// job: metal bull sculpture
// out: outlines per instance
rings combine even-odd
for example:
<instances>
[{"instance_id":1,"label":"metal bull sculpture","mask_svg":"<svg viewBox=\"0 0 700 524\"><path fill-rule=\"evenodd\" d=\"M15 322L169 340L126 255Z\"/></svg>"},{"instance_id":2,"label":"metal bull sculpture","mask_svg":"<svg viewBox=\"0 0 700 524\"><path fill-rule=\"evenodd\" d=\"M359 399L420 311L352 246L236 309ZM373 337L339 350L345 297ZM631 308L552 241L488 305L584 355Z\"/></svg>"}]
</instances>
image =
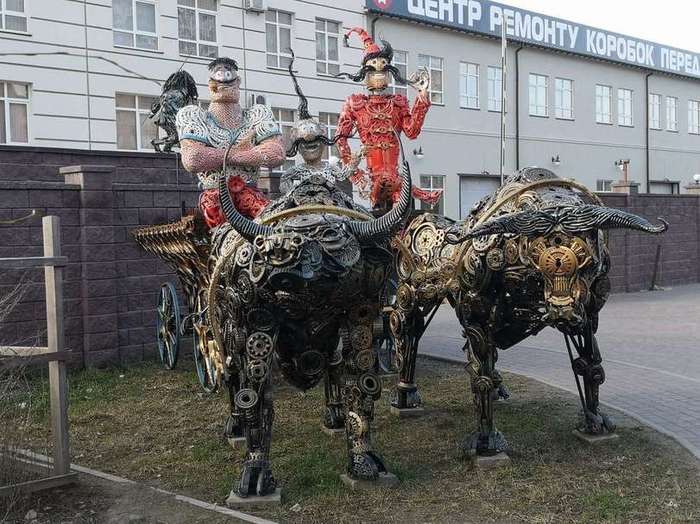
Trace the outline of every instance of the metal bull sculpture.
<instances>
[{"instance_id":1,"label":"metal bull sculpture","mask_svg":"<svg viewBox=\"0 0 700 524\"><path fill-rule=\"evenodd\" d=\"M391 233L399 226L408 211L410 202L410 174L404 165L402 197L390 212L377 220L321 177L306 177L279 201L273 202L256 222L244 217L233 206L223 176L220 184L221 204L229 223L219 227L212 240L211 273L208 304L211 329L226 364L224 374L230 391L231 413L227 429L228 434L244 433L248 451L235 492L239 497L272 494L276 485L269 459L273 418L273 405L270 388L271 372L274 360L287 381L302 389L311 388L328 375L333 396L334 415L345 423L348 458L348 474L354 479L375 480L387 470L373 446L371 432L375 401L380 397L381 383L375 372L371 332L391 260L388 244Z\"/></svg>"},{"instance_id":2,"label":"metal bull sculpture","mask_svg":"<svg viewBox=\"0 0 700 524\"><path fill-rule=\"evenodd\" d=\"M466 452L486 455L498 453L506 448L506 440L495 427L493 402L502 380L495 367L498 349L506 349L550 325L564 334L580 395L584 416L580 430L589 434L601 434L614 431L613 421L599 410L598 391L605 378L601 356L596 339L599 312L607 300L610 287L608 276L610 259L606 243L606 229L625 228L651 233L663 233L668 223L655 226L639 216L603 206L601 201L584 187L572 181L564 180L544 169L530 168L511 176L497 192L477 203L464 223L456 224L444 218L428 215L419 216L394 241L399 282L396 304L390 323L396 343L396 360L401 373L391 403L398 409L420 406L421 400L414 380L417 349L428 315L446 299L455 309L466 340L464 349L475 402L478 428L462 445Z\"/></svg>"}]
</instances>

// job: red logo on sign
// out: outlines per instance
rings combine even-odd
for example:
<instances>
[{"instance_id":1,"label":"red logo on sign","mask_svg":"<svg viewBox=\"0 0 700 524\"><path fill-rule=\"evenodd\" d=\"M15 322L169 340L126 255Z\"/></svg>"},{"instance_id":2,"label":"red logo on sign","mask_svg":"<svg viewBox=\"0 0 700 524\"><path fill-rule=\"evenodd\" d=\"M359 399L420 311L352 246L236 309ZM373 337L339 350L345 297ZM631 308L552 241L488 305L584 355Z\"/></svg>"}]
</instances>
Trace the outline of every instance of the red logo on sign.
<instances>
[{"instance_id":1,"label":"red logo on sign","mask_svg":"<svg viewBox=\"0 0 700 524\"><path fill-rule=\"evenodd\" d=\"M385 10L390 9L392 4L392 0L373 0L374 5L379 9Z\"/></svg>"}]
</instances>

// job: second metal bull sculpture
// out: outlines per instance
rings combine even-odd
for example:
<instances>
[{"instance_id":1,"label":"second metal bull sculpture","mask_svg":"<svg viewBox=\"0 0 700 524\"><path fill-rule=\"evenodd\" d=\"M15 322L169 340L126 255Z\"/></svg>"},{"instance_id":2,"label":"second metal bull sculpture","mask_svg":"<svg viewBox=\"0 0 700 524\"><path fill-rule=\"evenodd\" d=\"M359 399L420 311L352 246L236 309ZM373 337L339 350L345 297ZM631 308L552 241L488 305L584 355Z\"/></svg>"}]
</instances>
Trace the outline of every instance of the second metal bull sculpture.
<instances>
[{"instance_id":1,"label":"second metal bull sculpture","mask_svg":"<svg viewBox=\"0 0 700 524\"><path fill-rule=\"evenodd\" d=\"M546 169L529 168L511 176L497 192L477 203L464 223L456 224L442 217L422 214L394 240L399 284L395 309L389 322L396 341L396 360L401 374L391 402L396 409L418 408L422 403L415 384L415 362L419 340L426 326L426 317L446 299L455 309L466 340L464 350L476 406L477 429L463 444L464 451L472 454L493 455L506 449L506 440L495 426L493 402L502 379L495 367L498 349L506 349L550 325L564 334L585 415L579 430L588 434L599 435L614 431L615 425L599 408L598 391L605 378L601 356L596 339L599 312L607 300L610 288L608 276L610 259L606 243L606 229L624 228L651 233L663 233L668 225L655 226L639 216L603 206L602 202L584 187L572 181L561 179Z\"/></svg>"},{"instance_id":2,"label":"second metal bull sculpture","mask_svg":"<svg viewBox=\"0 0 700 524\"><path fill-rule=\"evenodd\" d=\"M218 229L212 241L209 317L213 334L226 362L225 374L231 395L232 410L227 429L228 434L244 433L247 445L247 453L240 479L232 494L237 496L266 495L273 493L276 486L269 459L273 417L273 406L270 389L271 371L274 359L287 380L303 390L313 387L328 374L335 397L329 408L339 412L334 414L345 423L349 477L362 480L375 480L388 471L373 446L371 432L375 401L380 397L381 382L375 373L371 332L391 259L387 241L409 210L411 186L408 166L404 165L401 197L392 210L376 220L321 176L307 176L285 196L290 206L271 205L256 222L246 218L233 207L224 176L220 182L221 205L229 222Z\"/></svg>"}]
</instances>

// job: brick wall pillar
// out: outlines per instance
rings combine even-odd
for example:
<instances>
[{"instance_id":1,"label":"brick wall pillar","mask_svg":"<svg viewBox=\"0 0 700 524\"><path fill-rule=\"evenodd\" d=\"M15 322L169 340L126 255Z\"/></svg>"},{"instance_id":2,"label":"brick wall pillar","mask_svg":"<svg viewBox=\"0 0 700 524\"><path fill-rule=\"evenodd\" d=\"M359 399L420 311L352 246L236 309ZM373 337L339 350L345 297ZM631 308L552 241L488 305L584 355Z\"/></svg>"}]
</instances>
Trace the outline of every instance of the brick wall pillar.
<instances>
[{"instance_id":1,"label":"brick wall pillar","mask_svg":"<svg viewBox=\"0 0 700 524\"><path fill-rule=\"evenodd\" d=\"M114 226L114 194L112 186L114 179L115 168L111 166L80 165L60 168L60 174L65 177L65 183L80 186L79 198L81 286L80 292L81 300L83 332L83 357L86 366L101 366L119 362L118 326L117 275L115 261Z\"/></svg>"}]
</instances>

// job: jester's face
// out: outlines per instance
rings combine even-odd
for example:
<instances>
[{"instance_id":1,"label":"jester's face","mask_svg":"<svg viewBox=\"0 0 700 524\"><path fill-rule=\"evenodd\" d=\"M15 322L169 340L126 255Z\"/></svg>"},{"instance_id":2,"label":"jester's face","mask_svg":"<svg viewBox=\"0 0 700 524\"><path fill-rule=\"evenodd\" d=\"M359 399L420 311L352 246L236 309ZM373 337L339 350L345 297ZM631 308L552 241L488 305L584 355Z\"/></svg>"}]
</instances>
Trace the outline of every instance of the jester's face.
<instances>
[{"instance_id":1,"label":"jester's face","mask_svg":"<svg viewBox=\"0 0 700 524\"><path fill-rule=\"evenodd\" d=\"M387 88L390 80L387 68L389 64L388 60L383 57L377 57L369 60L364 64L369 70L366 76L365 83L369 91L381 91Z\"/></svg>"}]
</instances>

